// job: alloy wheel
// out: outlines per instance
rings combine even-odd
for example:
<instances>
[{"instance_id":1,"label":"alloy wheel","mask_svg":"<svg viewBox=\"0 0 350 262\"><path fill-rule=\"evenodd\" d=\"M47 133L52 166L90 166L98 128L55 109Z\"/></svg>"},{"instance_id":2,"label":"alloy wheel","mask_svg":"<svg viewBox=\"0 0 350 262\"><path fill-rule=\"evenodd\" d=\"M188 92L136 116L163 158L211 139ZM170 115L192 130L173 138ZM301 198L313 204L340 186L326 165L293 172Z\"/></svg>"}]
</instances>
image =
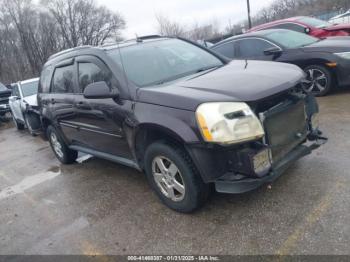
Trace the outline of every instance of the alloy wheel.
<instances>
[{"instance_id":1,"label":"alloy wheel","mask_svg":"<svg viewBox=\"0 0 350 262\"><path fill-rule=\"evenodd\" d=\"M183 178L178 168L171 160L167 158L162 156L157 156L159 157L155 157L152 163L152 171L153 177L159 189L161 190L162 194L173 201L178 202L184 199L185 195L185 186Z\"/></svg>"},{"instance_id":2,"label":"alloy wheel","mask_svg":"<svg viewBox=\"0 0 350 262\"><path fill-rule=\"evenodd\" d=\"M59 142L57 137L55 133L52 132L50 136L50 139L54 150L57 155L61 158L63 158L64 155L62 150L62 146L60 142Z\"/></svg>"},{"instance_id":3,"label":"alloy wheel","mask_svg":"<svg viewBox=\"0 0 350 262\"><path fill-rule=\"evenodd\" d=\"M318 69L312 68L311 68L306 71L307 76L303 81L303 83L304 89L308 92L315 94L318 94L323 92L327 87L328 81L327 77L325 73Z\"/></svg>"}]
</instances>

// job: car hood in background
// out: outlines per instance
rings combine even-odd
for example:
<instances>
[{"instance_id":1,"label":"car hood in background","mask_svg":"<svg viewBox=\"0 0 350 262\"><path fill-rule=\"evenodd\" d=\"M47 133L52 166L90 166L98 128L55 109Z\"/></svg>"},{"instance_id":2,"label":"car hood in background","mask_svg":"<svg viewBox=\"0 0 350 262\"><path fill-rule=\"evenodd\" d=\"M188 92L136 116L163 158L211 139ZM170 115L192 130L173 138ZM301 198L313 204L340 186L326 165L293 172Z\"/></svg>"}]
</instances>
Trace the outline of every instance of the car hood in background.
<instances>
[{"instance_id":1,"label":"car hood in background","mask_svg":"<svg viewBox=\"0 0 350 262\"><path fill-rule=\"evenodd\" d=\"M338 37L330 37L307 46L302 48L304 51L309 52L316 52L314 51L321 52L328 52L332 53L337 52L346 52L350 51L350 36L340 36Z\"/></svg>"},{"instance_id":2,"label":"car hood in background","mask_svg":"<svg viewBox=\"0 0 350 262\"><path fill-rule=\"evenodd\" d=\"M23 100L31 106L36 106L38 105L37 100L37 94L29 96L23 98Z\"/></svg>"},{"instance_id":3,"label":"car hood in background","mask_svg":"<svg viewBox=\"0 0 350 262\"><path fill-rule=\"evenodd\" d=\"M274 62L254 61L235 60L227 65L215 70L167 85L153 87L139 88L137 100L141 102L149 103L193 111L203 102L232 101L240 101L244 102L257 101L262 99L287 90L295 86L300 82L304 75L303 71L296 66L288 64Z\"/></svg>"},{"instance_id":4,"label":"car hood in background","mask_svg":"<svg viewBox=\"0 0 350 262\"><path fill-rule=\"evenodd\" d=\"M335 25L324 28L322 29L329 31L337 31L341 30L350 31L350 24L338 24L336 25Z\"/></svg>"}]
</instances>

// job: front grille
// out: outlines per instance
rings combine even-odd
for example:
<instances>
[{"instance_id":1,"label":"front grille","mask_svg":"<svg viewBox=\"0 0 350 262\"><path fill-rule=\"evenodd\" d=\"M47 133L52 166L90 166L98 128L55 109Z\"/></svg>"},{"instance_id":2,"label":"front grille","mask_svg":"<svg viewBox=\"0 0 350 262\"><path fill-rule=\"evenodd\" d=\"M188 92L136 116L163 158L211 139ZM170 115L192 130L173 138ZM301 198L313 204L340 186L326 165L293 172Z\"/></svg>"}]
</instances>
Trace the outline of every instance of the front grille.
<instances>
[{"instance_id":1,"label":"front grille","mask_svg":"<svg viewBox=\"0 0 350 262\"><path fill-rule=\"evenodd\" d=\"M7 98L0 98L0 104L8 104L9 103L9 99Z\"/></svg>"},{"instance_id":2,"label":"front grille","mask_svg":"<svg viewBox=\"0 0 350 262\"><path fill-rule=\"evenodd\" d=\"M263 121L266 134L266 141L271 147L272 156L274 163L278 162L280 160L294 148L305 140L308 131L305 110L305 105L304 100L295 101L287 100L284 102L279 104L263 113Z\"/></svg>"}]
</instances>

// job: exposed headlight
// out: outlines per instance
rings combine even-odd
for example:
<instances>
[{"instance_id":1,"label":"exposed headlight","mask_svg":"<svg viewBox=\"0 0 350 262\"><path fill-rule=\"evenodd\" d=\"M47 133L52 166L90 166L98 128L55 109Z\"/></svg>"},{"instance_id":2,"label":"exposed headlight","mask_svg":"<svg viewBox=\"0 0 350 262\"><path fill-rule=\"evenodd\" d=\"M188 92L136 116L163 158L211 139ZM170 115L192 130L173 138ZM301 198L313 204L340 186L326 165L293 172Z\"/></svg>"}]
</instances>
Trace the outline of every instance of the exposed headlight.
<instances>
[{"instance_id":1,"label":"exposed headlight","mask_svg":"<svg viewBox=\"0 0 350 262\"><path fill-rule=\"evenodd\" d=\"M196 118L203 137L205 141L210 142L226 144L237 143L258 139L264 136L264 130L259 120L246 103L237 102L228 102L216 103L204 103L199 106L196 111Z\"/></svg>"},{"instance_id":2,"label":"exposed headlight","mask_svg":"<svg viewBox=\"0 0 350 262\"><path fill-rule=\"evenodd\" d=\"M342 52L340 53L336 53L334 54L344 59L350 59L350 52Z\"/></svg>"}]
</instances>

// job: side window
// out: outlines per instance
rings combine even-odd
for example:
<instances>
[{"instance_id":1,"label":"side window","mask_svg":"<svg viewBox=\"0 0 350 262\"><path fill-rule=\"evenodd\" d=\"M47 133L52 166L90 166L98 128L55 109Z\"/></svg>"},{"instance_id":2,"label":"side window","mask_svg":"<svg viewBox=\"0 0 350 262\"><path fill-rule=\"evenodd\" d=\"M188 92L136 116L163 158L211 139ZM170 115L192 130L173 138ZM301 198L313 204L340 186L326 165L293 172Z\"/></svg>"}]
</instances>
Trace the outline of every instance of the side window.
<instances>
[{"instance_id":1,"label":"side window","mask_svg":"<svg viewBox=\"0 0 350 262\"><path fill-rule=\"evenodd\" d=\"M52 72L52 66L49 66L44 68L41 74L39 84L39 93L48 93L50 89L50 85Z\"/></svg>"},{"instance_id":2,"label":"side window","mask_svg":"<svg viewBox=\"0 0 350 262\"><path fill-rule=\"evenodd\" d=\"M305 27L302 26L297 24L290 23L286 23L284 24L280 24L270 27L270 29L285 29L295 31L302 33L305 33Z\"/></svg>"},{"instance_id":3,"label":"side window","mask_svg":"<svg viewBox=\"0 0 350 262\"><path fill-rule=\"evenodd\" d=\"M52 93L74 93L74 73L75 69L74 65L71 65L67 66L56 68L54 74L52 82Z\"/></svg>"},{"instance_id":4,"label":"side window","mask_svg":"<svg viewBox=\"0 0 350 262\"><path fill-rule=\"evenodd\" d=\"M238 41L239 53L239 58L255 58L264 56L264 51L269 48L274 47L273 45L263 40L255 39L245 39Z\"/></svg>"},{"instance_id":5,"label":"side window","mask_svg":"<svg viewBox=\"0 0 350 262\"><path fill-rule=\"evenodd\" d=\"M93 63L87 62L80 62L78 63L79 89L82 93L88 84L101 81L105 81L110 88L111 88L111 73L105 71L100 68L100 67Z\"/></svg>"},{"instance_id":6,"label":"side window","mask_svg":"<svg viewBox=\"0 0 350 262\"><path fill-rule=\"evenodd\" d=\"M233 58L235 57L234 48L234 44L233 42L229 42L219 46L213 49L214 51L228 58L234 59Z\"/></svg>"}]
</instances>

